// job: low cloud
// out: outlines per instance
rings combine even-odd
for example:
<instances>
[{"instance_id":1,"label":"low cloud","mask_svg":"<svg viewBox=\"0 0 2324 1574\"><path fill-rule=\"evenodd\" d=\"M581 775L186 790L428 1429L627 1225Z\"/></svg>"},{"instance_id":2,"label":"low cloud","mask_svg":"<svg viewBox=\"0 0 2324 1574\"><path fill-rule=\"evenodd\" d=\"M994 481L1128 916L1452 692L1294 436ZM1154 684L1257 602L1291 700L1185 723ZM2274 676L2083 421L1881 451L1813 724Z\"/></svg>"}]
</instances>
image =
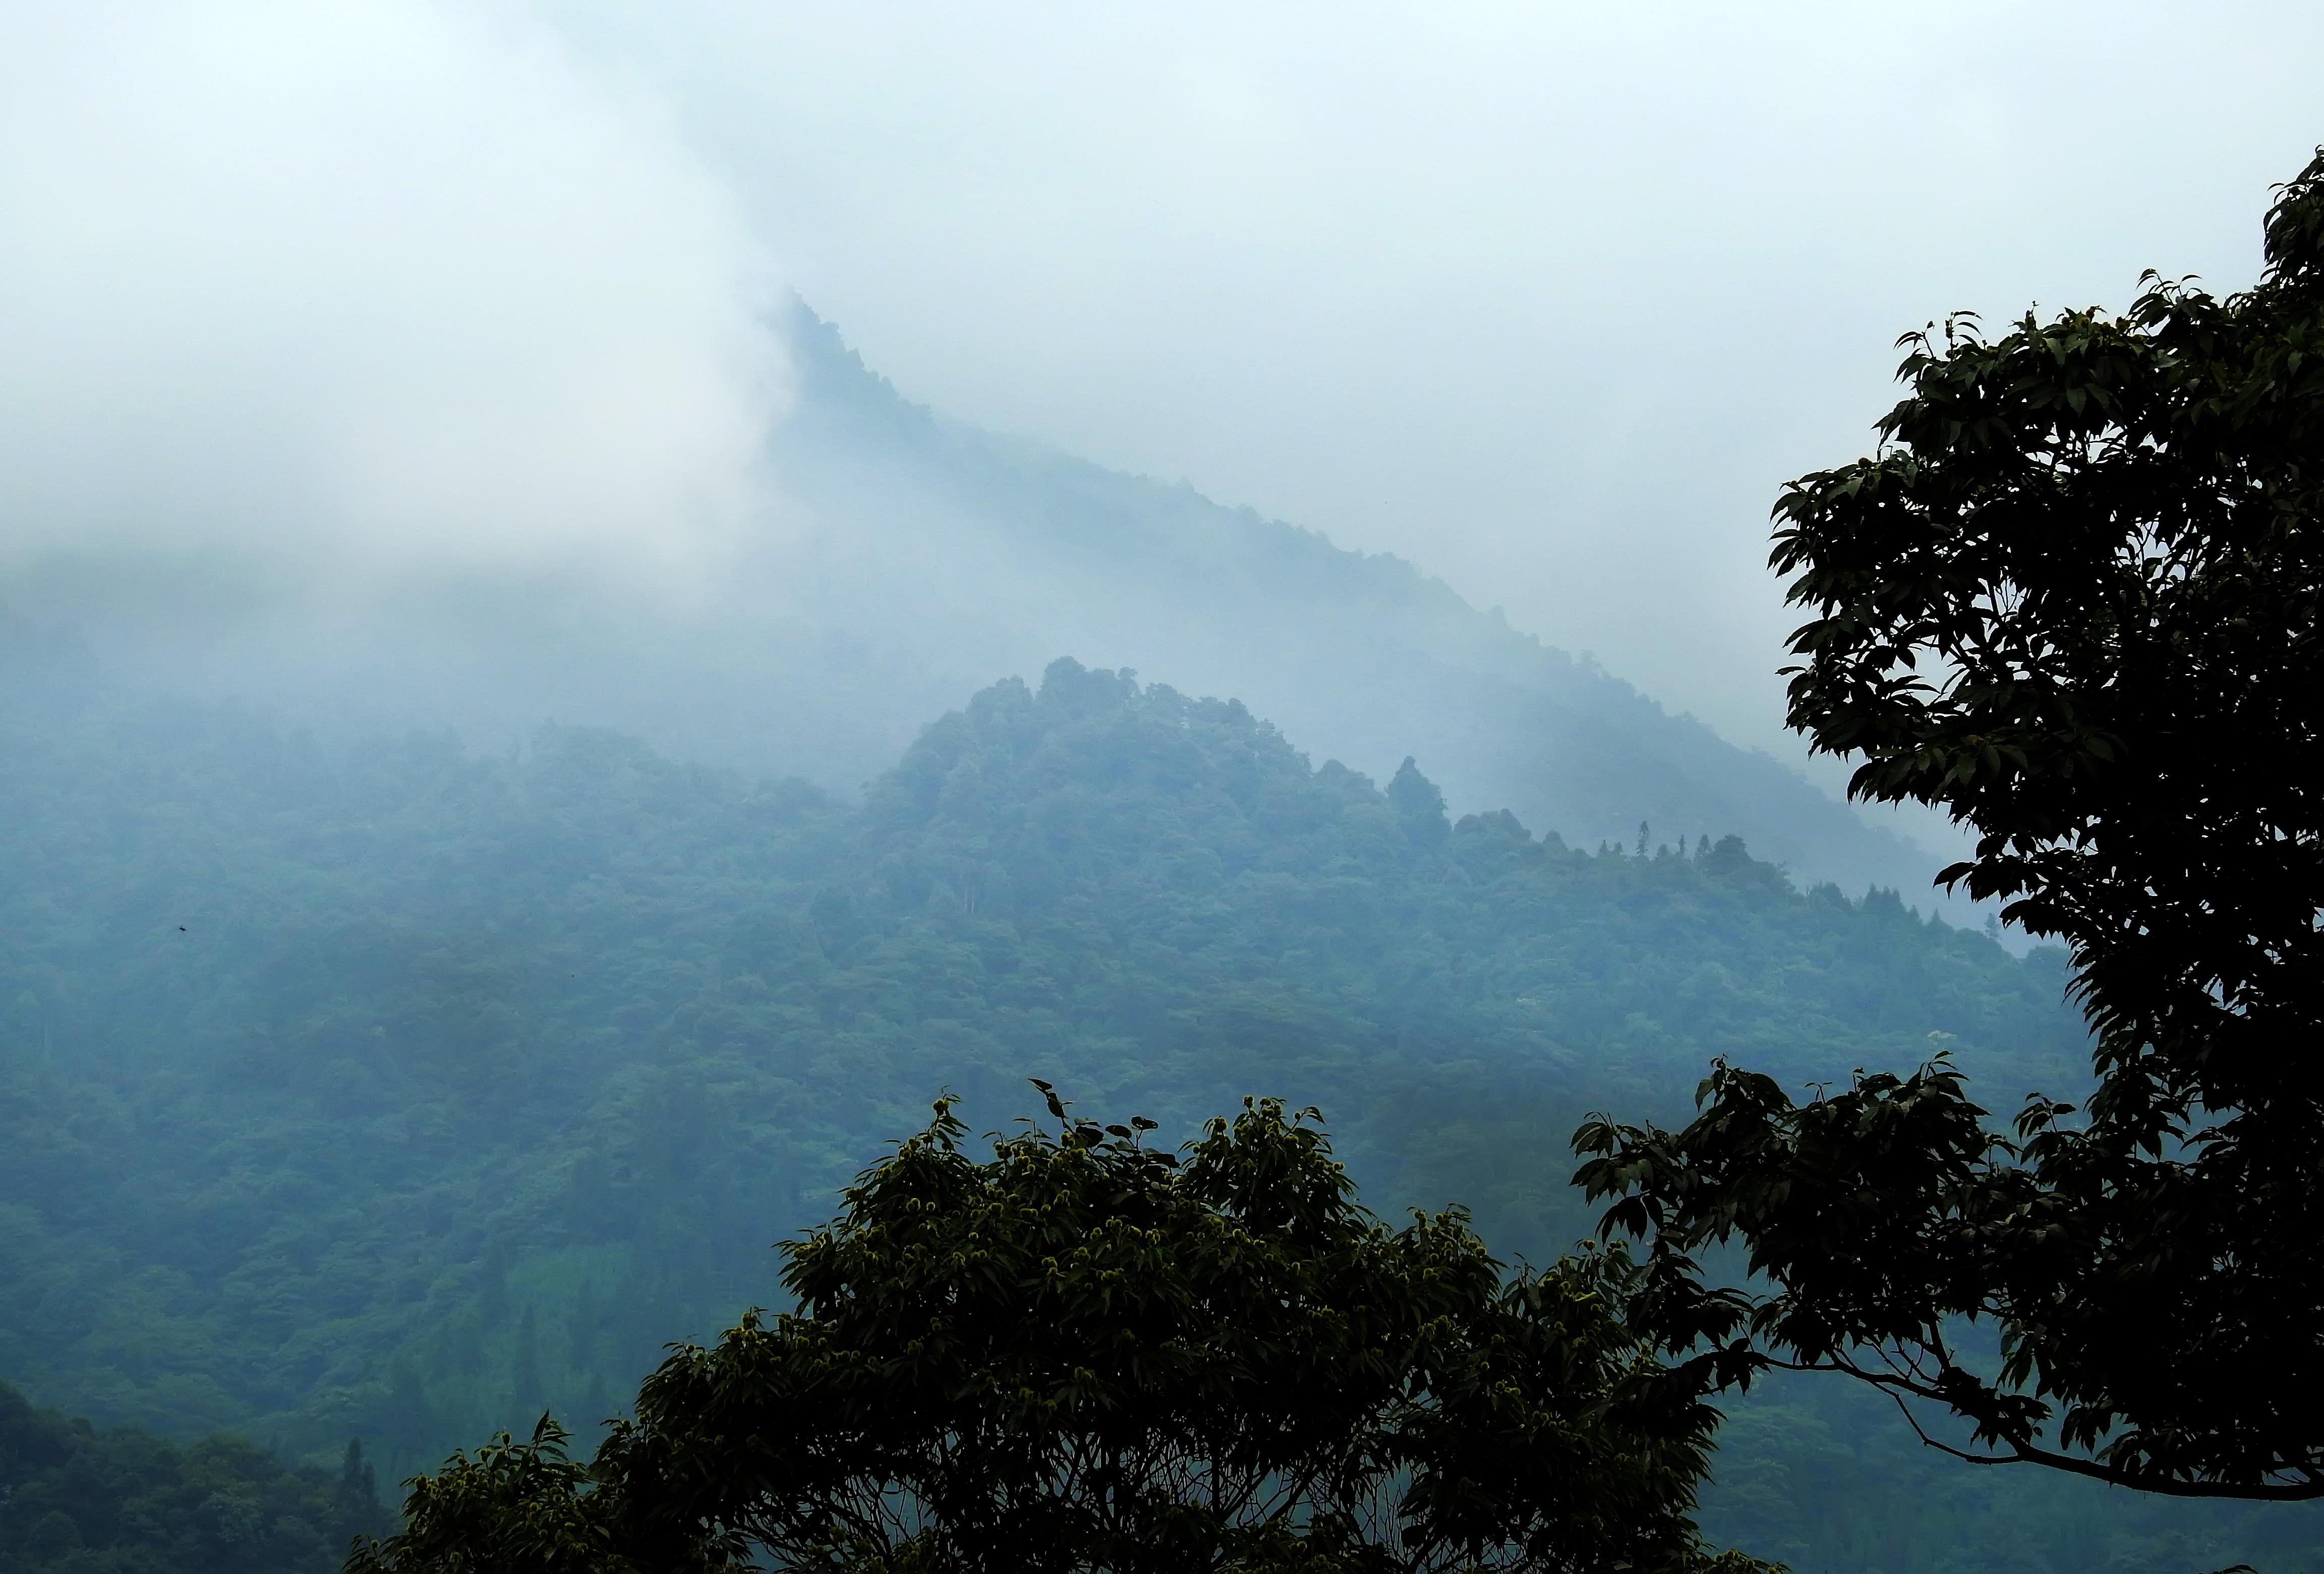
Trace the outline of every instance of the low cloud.
<instances>
[{"instance_id":1,"label":"low cloud","mask_svg":"<svg viewBox=\"0 0 2324 1574\"><path fill-rule=\"evenodd\" d=\"M370 592L475 575L503 578L607 565L677 583L699 575L764 506L761 439L787 398L780 347L760 317L779 296L774 268L723 186L690 154L657 100L578 60L528 10L488 5L374 0L333 5L97 3L15 10L0 50L0 569L15 580L118 595L134 585Z\"/></svg>"}]
</instances>

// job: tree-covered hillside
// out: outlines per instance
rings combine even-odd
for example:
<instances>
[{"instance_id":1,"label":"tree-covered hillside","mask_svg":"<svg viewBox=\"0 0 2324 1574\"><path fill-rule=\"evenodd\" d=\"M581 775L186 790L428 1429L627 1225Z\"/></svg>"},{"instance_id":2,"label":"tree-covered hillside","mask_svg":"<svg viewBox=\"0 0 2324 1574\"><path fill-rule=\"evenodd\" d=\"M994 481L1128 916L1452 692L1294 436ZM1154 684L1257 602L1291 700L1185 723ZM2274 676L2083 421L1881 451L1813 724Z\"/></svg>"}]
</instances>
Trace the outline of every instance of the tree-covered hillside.
<instances>
[{"instance_id":1,"label":"tree-covered hillside","mask_svg":"<svg viewBox=\"0 0 2324 1574\"><path fill-rule=\"evenodd\" d=\"M829 1213L834 1191L950 1086L973 1125L997 1129L1030 1106L1029 1075L1110 1109L1144 1109L1175 1139L1251 1091L1322 1106L1375 1207L1468 1202L1496 1252L1545 1259L1591 1226L1565 1184L1572 1125L1591 1106L1677 1113L1712 1054L1735 1054L1802 1081L1950 1051L1987 1088L2072 1088L2087 1051L2053 952L2019 962L1985 937L1919 920L1894 895L1797 890L1734 840L1574 848L1498 813L1449 822L1435 788L1411 766L1384 786L1305 756L1246 709L1058 662L1038 690L1004 681L939 721L853 807L805 785L697 769L605 732L549 727L515 753L475 755L442 735L331 748L235 708L142 701L89 685L21 688L0 719L0 1374L75 1412L182 1434L226 1426L316 1454L360 1434L398 1471L552 1406L582 1423L609 1412L668 1339L706 1333L773 1292L770 1242ZM1778 1479L1819 1546L1843 1533L1862 1484L1823 1477L1785 1440L1832 1423L1765 1412L1738 1487Z\"/></svg>"},{"instance_id":2,"label":"tree-covered hillside","mask_svg":"<svg viewBox=\"0 0 2324 1574\"><path fill-rule=\"evenodd\" d=\"M310 1466L288 1468L244 1440L218 1435L184 1448L135 1427L104 1430L32 1405L13 1387L0 1382L0 1574L329 1574L339 1568L355 1537L376 1536L390 1522L378 1502L375 1474L358 1444L350 1443L336 1473Z\"/></svg>"},{"instance_id":3,"label":"tree-covered hillside","mask_svg":"<svg viewBox=\"0 0 2324 1574\"><path fill-rule=\"evenodd\" d=\"M1866 822L1774 758L1734 746L1695 718L1674 715L1591 661L1545 644L1396 557L1344 551L1323 533L945 418L903 397L802 304L769 323L794 372L795 399L764 440L764 493L738 518L703 581L672 591L650 572L560 572L540 579L445 579L292 592L268 564L206 558L176 569L167 606L118 604L62 561L16 585L21 605L79 625L104 661L146 688L202 696L252 695L336 740L453 723L494 749L524 738L541 717L621 729L678 757L807 779L847 799L895 760L927 720L999 673L1032 674L1060 650L1197 692L1234 693L1310 748L1385 779L1405 755L1418 755L1460 812L1505 808L1582 844L1631 836L1643 817L1669 837L1735 834L1809 881L1895 884L1926 905L1938 860Z\"/></svg>"},{"instance_id":4,"label":"tree-covered hillside","mask_svg":"<svg viewBox=\"0 0 2324 1574\"><path fill-rule=\"evenodd\" d=\"M1641 815L1672 834L1744 834L1762 856L1860 891L1868 879L1925 893L1936 864L1761 755L1736 748L1693 718L1674 716L1588 658L1545 644L1397 557L1345 551L1320 532L1219 505L1187 486L1121 474L1035 442L983 431L908 402L802 304L786 322L798 400L770 443L776 468L816 532L814 606L836 608L828 633L883 653L888 671L966 687L991 671L1029 671L1059 648L1149 672L1185 690L1237 694L1309 748L1384 775L1416 753L1462 809L1506 808L1581 842L1629 836ZM910 616L866 618L858 607L908 605Z\"/></svg>"}]
</instances>

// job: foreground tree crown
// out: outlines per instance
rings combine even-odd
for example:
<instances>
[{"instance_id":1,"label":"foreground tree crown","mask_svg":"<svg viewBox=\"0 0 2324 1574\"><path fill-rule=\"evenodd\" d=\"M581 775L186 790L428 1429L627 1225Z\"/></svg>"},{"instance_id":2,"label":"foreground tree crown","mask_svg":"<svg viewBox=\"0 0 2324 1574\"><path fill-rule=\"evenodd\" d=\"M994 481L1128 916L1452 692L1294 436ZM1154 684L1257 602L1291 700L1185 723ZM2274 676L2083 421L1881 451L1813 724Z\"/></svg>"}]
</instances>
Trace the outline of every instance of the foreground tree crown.
<instances>
[{"instance_id":1,"label":"foreground tree crown","mask_svg":"<svg viewBox=\"0 0 2324 1574\"><path fill-rule=\"evenodd\" d=\"M863 1570L1751 1570L1748 1559L1707 1556L1688 1517L1716 1416L1645 1381L1659 1368L1622 1316L1634 1272L1618 1251L1564 1259L1545 1273L1505 1275L1456 1209L1392 1229L1361 1208L1314 1119L1259 1099L1176 1154L1145 1145L1151 1121L1108 1126L1075 1117L1043 1086L1058 1129L1027 1128L973 1161L948 1098L928 1126L859 1179L832 1225L780 1246L796 1312L745 1318L711 1347L677 1348L587 1465L566 1455L567 1434L545 1420L530 1442L502 1439L411 1484L403 1532L359 1551L350 1568L374 1573L742 1569L758 1555L782 1568Z\"/></svg>"},{"instance_id":2,"label":"foreground tree crown","mask_svg":"<svg viewBox=\"0 0 2324 1574\"><path fill-rule=\"evenodd\" d=\"M2042 1464L2159 1493L2268 1498L2324 1497L2324 647L2318 632L2324 591L2324 149L2267 214L2262 282L2225 300L2151 274L2129 311L2030 315L1990 339L1966 316L1904 340L1908 395L1880 422L1877 456L1793 483L1778 505L1774 564L1813 617L1793 635L1789 721L1821 750L1858 757L1852 795L1940 806L1978 833L1975 856L1940 877L2005 903L2007 920L2067 943L2094 1037L2098 1089L2082 1108L2036 1097L2002 1136L1941 1060L1910 1077L1860 1075L1846 1092L1797 1106L1768 1079L1718 1064L1683 1131L1592 1121L1576 1135L1584 1186L1615 1200L1609 1222L1650 1241L1641 1325L1667 1347L1692 1353L1680 1381L1689 1395L1777 1365L1841 1371L1886 1389L1933 1425L1940 1406L1968 1424L1930 1440L1969 1458ZM1774 1290L1763 1298L1709 1287L1692 1255L1737 1238ZM1960 1317L1998 1324L2001 1359L1980 1369L1948 1342Z\"/></svg>"}]
</instances>

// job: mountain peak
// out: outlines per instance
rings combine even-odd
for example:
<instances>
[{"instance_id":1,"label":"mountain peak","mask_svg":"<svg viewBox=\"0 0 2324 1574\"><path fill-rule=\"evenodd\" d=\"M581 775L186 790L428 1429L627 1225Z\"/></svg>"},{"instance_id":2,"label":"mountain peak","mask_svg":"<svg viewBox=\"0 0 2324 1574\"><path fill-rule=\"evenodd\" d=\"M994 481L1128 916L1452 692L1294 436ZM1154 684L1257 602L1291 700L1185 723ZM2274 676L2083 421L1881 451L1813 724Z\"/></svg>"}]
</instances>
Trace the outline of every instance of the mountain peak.
<instances>
[{"instance_id":1,"label":"mountain peak","mask_svg":"<svg viewBox=\"0 0 2324 1574\"><path fill-rule=\"evenodd\" d=\"M1405 560L1342 550L1320 532L1217 504L1193 488L1115 472L1028 440L995 435L913 405L850 349L835 327L798 303L787 327L802 371L798 407L774 441L779 468L822 523L821 550L855 588L890 598L891 607L826 606L823 610L898 662L975 687L1000 671L1037 672L1060 649L1103 669L1131 669L1185 691L1238 696L1318 754L1387 777L1407 755L1426 758L1453 813L1507 809L1576 843L1628 842L1642 819L1694 838L1738 833L1806 879L1927 890L1935 863L1763 755L1732 746L1695 718L1672 716L1625 681L1474 606Z\"/></svg>"}]
</instances>

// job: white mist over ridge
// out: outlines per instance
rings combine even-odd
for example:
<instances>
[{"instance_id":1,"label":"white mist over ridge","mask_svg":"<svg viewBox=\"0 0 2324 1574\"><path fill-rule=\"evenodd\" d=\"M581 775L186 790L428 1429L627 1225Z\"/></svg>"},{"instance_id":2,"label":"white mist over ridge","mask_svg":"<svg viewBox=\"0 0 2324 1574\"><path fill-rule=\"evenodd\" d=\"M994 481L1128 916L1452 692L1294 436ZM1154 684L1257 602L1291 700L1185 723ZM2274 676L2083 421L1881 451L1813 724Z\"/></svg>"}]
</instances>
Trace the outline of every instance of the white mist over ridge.
<instances>
[{"instance_id":1,"label":"white mist over ridge","mask_svg":"<svg viewBox=\"0 0 2324 1574\"><path fill-rule=\"evenodd\" d=\"M1808 764L1782 725L1781 643L1798 620L1766 566L1768 510L1784 480L1862 454L1895 397L1895 336L1960 306L2002 319L2027 306L2125 305L2148 265L2227 290L2257 277L2260 211L2318 141L2314 61L2324 58L2324 6L2278 0L2193 9L2153 0L1922 0L1735 5L1321 4L933 5L918 0L781 7L752 0L544 0L584 50L666 83L692 137L783 242L793 283L911 395L990 431L1026 433L1115 469L1190 481L1209 497L1328 529L1339 544L1405 556L1460 591L1785 760ZM1810 764L1831 791L1846 770Z\"/></svg>"},{"instance_id":2,"label":"white mist over ridge","mask_svg":"<svg viewBox=\"0 0 2324 1574\"><path fill-rule=\"evenodd\" d=\"M61 606L128 599L156 616L192 616L283 594L339 600L444 577L568 574L593 560L632 579L698 575L765 506L760 438L787 399L787 368L757 313L779 295L764 249L648 97L623 92L521 8L396 0L318 6L244 0L178 5L101 0L16 12L0 55L0 563Z\"/></svg>"},{"instance_id":3,"label":"white mist over ridge","mask_svg":"<svg viewBox=\"0 0 2324 1574\"><path fill-rule=\"evenodd\" d=\"M331 736L454 727L486 747L517 745L546 718L631 732L679 757L767 774L798 774L846 795L889 768L927 725L1001 676L1036 680L1060 655L1195 693L1240 699L1305 753L1385 780L1408 754L1442 786L1455 814L1509 808L1535 832L1629 846L1646 824L1652 846L1735 833L1804 880L1898 886L1923 903L1935 861L1897 837L1876 830L1770 757L1736 748L1693 718L1671 716L1622 681L1480 612L1401 559L1341 551L1326 536L946 419L904 399L802 304L781 323L798 396L765 437L765 465L784 482L780 516L733 546L716 579L686 599L633 592L603 574L466 576L375 597L361 610L278 596L270 606L194 626L123 609L78 620L104 668L129 689L241 697Z\"/></svg>"},{"instance_id":4,"label":"white mist over ridge","mask_svg":"<svg viewBox=\"0 0 2324 1574\"><path fill-rule=\"evenodd\" d=\"M1923 890L1933 861L1863 822L1784 768L1482 613L1402 560L1342 551L1323 536L935 415L900 398L787 293L734 186L687 144L672 107L524 5L374 0L323 10L248 0L100 5L12 20L0 66L0 598L39 623L74 625L124 684L249 699L337 733L456 726L481 743L519 740L545 718L623 728L681 755L853 789L891 764L921 727L993 680L1066 657L1245 701L1309 752L1382 778L1415 754L1461 810L1513 808L1532 829L1589 842L1739 833L1803 876Z\"/></svg>"}]
</instances>

